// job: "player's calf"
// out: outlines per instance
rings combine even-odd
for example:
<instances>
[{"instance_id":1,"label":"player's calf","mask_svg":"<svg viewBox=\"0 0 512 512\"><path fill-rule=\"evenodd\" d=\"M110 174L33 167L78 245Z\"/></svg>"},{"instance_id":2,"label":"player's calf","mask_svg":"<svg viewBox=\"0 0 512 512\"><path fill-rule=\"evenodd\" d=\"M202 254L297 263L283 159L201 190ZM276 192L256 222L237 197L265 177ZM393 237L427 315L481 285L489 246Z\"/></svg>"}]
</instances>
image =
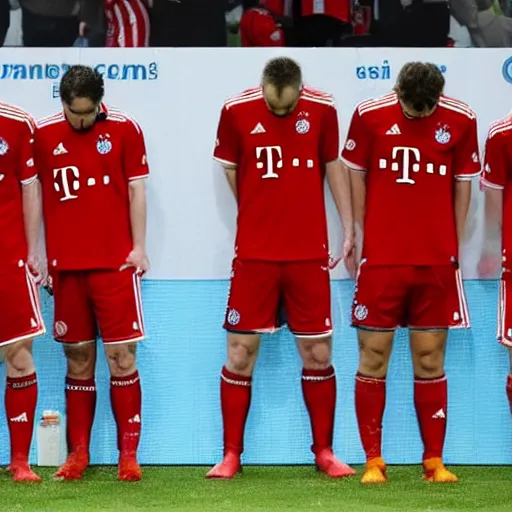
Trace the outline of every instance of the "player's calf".
<instances>
[{"instance_id":1,"label":"player's calf","mask_svg":"<svg viewBox=\"0 0 512 512\"><path fill-rule=\"evenodd\" d=\"M28 460L33 431L34 419L37 402L38 385L32 354L32 340L26 340L10 345L5 352L5 357L7 372L5 399L6 413L10 437L11 456L10 469L15 481L40 481L40 479L30 468Z\"/></svg>"},{"instance_id":2,"label":"player's calf","mask_svg":"<svg viewBox=\"0 0 512 512\"><path fill-rule=\"evenodd\" d=\"M118 447L120 454L120 478L126 480L140 479L140 469L136 460L136 455L139 443L141 430L141 387L139 374L136 368L136 343L131 342L112 345L106 345L106 352L111 375L111 402L117 426L118 440ZM124 474L125 478L121 478Z\"/></svg>"}]
</instances>

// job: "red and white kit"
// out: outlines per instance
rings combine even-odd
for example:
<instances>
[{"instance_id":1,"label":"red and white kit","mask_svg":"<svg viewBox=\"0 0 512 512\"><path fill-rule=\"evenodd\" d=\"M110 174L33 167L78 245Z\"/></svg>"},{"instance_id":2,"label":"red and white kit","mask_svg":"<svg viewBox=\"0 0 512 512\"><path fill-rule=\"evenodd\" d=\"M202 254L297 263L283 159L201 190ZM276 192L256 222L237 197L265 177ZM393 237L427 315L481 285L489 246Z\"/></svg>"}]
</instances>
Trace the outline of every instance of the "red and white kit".
<instances>
[{"instance_id":1,"label":"red and white kit","mask_svg":"<svg viewBox=\"0 0 512 512\"><path fill-rule=\"evenodd\" d=\"M331 333L330 282L329 278L327 226L324 199L325 165L339 158L339 137L337 113L331 96L308 88L303 89L294 112L284 117L277 117L268 109L260 87L247 91L225 103L220 120L214 156L222 165L236 167L238 208L236 247L225 325L226 330L241 332L260 332L271 331L280 325L277 318L280 303L284 305L290 330L297 335L312 336L325 336Z\"/></svg>"},{"instance_id":2,"label":"red and white kit","mask_svg":"<svg viewBox=\"0 0 512 512\"><path fill-rule=\"evenodd\" d=\"M107 32L106 47L149 47L150 27L149 4L147 0L105 0L105 10L107 25Z\"/></svg>"},{"instance_id":3,"label":"red and white kit","mask_svg":"<svg viewBox=\"0 0 512 512\"><path fill-rule=\"evenodd\" d=\"M92 128L84 132L74 131L62 113L39 120L36 136L35 154L42 184L48 261L53 280L55 300L54 338L67 343L96 340L98 324L103 342L137 341L145 337L140 288L140 275L132 268L126 268L125 261L133 247L129 205L129 182L146 178L149 173L143 134L139 125L125 114L102 105L102 110Z\"/></svg>"},{"instance_id":4,"label":"red and white kit","mask_svg":"<svg viewBox=\"0 0 512 512\"><path fill-rule=\"evenodd\" d=\"M243 47L262 47L285 46L285 41L284 32L279 26L271 12L265 9L259 8L253 8L245 11L240 21L240 31L241 43Z\"/></svg>"},{"instance_id":5,"label":"red and white kit","mask_svg":"<svg viewBox=\"0 0 512 512\"><path fill-rule=\"evenodd\" d=\"M354 112L342 157L350 168L366 173L366 205L362 259L357 278L352 321L355 326L384 330L398 327L425 328L469 327L469 316L458 263L458 250L454 206L454 180L468 180L480 174L476 118L474 112L463 102L442 95L434 114L420 119L411 119L404 115L396 94L392 93L381 98L362 102Z\"/></svg>"},{"instance_id":6,"label":"red and white kit","mask_svg":"<svg viewBox=\"0 0 512 512\"><path fill-rule=\"evenodd\" d=\"M488 189L503 190L502 237L502 271L498 311L497 337L500 342L512 348L512 300L506 298L512 293L512 260L509 256L512 252L512 176L511 172L512 152L512 115L508 116L492 124L489 131L486 143L483 171L481 182Z\"/></svg>"},{"instance_id":7,"label":"red and white kit","mask_svg":"<svg viewBox=\"0 0 512 512\"><path fill-rule=\"evenodd\" d=\"M27 245L24 226L22 188L37 179L37 171L34 163L33 148L35 124L31 117L21 109L5 103L0 103L0 234L2 242L0 253L0 346L30 338L44 334L45 330L39 303L39 292L34 278L27 266Z\"/></svg>"}]
</instances>

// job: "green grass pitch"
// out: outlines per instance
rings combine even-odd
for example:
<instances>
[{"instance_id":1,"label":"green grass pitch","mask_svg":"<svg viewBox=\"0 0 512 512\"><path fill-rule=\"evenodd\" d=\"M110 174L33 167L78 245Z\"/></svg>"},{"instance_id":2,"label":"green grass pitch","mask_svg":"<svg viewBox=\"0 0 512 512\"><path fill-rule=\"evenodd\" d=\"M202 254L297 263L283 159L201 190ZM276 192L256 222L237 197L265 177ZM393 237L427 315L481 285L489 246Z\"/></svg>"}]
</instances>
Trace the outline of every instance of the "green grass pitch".
<instances>
[{"instance_id":1,"label":"green grass pitch","mask_svg":"<svg viewBox=\"0 0 512 512\"><path fill-rule=\"evenodd\" d=\"M115 467L92 467L81 482L53 482L51 476L54 471L49 468L35 468L44 479L42 484L19 484L11 482L6 472L0 473L0 506L2 512L94 512L98 511L129 512L135 511L228 512L320 511L325 512L417 512L480 511L484 512L512 511L512 467L453 467L461 481L456 484L430 484L421 480L420 466L392 466L388 468L389 484L362 488L357 477L343 480L332 480L318 473L310 466L275 467L246 466L242 475L231 481L211 481L204 478L207 467L145 467L143 481L134 483L117 482ZM362 468L356 467L359 474Z\"/></svg>"}]
</instances>

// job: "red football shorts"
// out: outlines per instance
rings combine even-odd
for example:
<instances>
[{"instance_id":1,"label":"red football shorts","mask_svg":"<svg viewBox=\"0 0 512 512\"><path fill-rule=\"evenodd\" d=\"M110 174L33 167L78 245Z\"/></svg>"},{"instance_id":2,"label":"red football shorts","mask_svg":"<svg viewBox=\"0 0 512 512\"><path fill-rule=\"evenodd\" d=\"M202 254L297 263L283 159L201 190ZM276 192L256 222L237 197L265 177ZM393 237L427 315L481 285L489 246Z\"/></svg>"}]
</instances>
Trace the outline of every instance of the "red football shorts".
<instances>
[{"instance_id":1,"label":"red football shorts","mask_svg":"<svg viewBox=\"0 0 512 512\"><path fill-rule=\"evenodd\" d=\"M508 293L512 293L512 271L503 271L500 283L500 289L498 309L497 336L498 340L504 345L512 348L512 300L507 297Z\"/></svg>"},{"instance_id":2,"label":"red football shorts","mask_svg":"<svg viewBox=\"0 0 512 512\"><path fill-rule=\"evenodd\" d=\"M124 270L106 270L60 271L52 275L55 304L54 338L59 342L74 343L96 340L98 333L105 343L117 343L142 340L144 336L144 325L141 295L141 277L132 267Z\"/></svg>"},{"instance_id":3,"label":"red football shorts","mask_svg":"<svg viewBox=\"0 0 512 512\"><path fill-rule=\"evenodd\" d=\"M234 259L224 328L230 332L249 333L257 333L272 332L283 324L280 320L281 308L284 308L287 323L291 332L297 336L314 337L329 336L332 331L331 323L330 278L326 261L278 262L256 261Z\"/></svg>"},{"instance_id":4,"label":"red football shorts","mask_svg":"<svg viewBox=\"0 0 512 512\"><path fill-rule=\"evenodd\" d=\"M400 326L419 329L469 328L470 324L467 305L460 271L456 265L440 266L367 266L364 261L360 265L356 282L355 295L352 308L352 324L357 327L379 330L393 330Z\"/></svg>"},{"instance_id":5,"label":"red football shorts","mask_svg":"<svg viewBox=\"0 0 512 512\"><path fill-rule=\"evenodd\" d=\"M39 291L34 278L25 265L10 268L8 272L3 271L0 275L0 346L36 337L45 333L45 328L41 313Z\"/></svg>"}]
</instances>

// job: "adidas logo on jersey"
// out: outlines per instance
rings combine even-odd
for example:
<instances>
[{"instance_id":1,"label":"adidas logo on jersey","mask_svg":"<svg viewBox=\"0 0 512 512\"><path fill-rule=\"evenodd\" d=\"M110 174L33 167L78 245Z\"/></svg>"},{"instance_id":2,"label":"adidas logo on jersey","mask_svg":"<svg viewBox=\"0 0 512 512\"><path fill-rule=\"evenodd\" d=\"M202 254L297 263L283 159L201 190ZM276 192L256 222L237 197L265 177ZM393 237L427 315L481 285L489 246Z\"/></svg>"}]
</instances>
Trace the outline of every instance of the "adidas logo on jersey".
<instances>
[{"instance_id":1,"label":"adidas logo on jersey","mask_svg":"<svg viewBox=\"0 0 512 512\"><path fill-rule=\"evenodd\" d=\"M258 123L251 132L251 134L267 133L266 132L266 131L262 125L261 123Z\"/></svg>"},{"instance_id":2,"label":"adidas logo on jersey","mask_svg":"<svg viewBox=\"0 0 512 512\"><path fill-rule=\"evenodd\" d=\"M394 124L386 133L386 135L396 135L401 134L401 132L397 124Z\"/></svg>"},{"instance_id":3,"label":"adidas logo on jersey","mask_svg":"<svg viewBox=\"0 0 512 512\"><path fill-rule=\"evenodd\" d=\"M16 417L10 419L11 422L28 422L28 418L26 412L23 412L23 413Z\"/></svg>"},{"instance_id":4,"label":"adidas logo on jersey","mask_svg":"<svg viewBox=\"0 0 512 512\"><path fill-rule=\"evenodd\" d=\"M62 142L54 149L53 154L54 155L59 155L66 154L68 153L66 149L64 147Z\"/></svg>"}]
</instances>

